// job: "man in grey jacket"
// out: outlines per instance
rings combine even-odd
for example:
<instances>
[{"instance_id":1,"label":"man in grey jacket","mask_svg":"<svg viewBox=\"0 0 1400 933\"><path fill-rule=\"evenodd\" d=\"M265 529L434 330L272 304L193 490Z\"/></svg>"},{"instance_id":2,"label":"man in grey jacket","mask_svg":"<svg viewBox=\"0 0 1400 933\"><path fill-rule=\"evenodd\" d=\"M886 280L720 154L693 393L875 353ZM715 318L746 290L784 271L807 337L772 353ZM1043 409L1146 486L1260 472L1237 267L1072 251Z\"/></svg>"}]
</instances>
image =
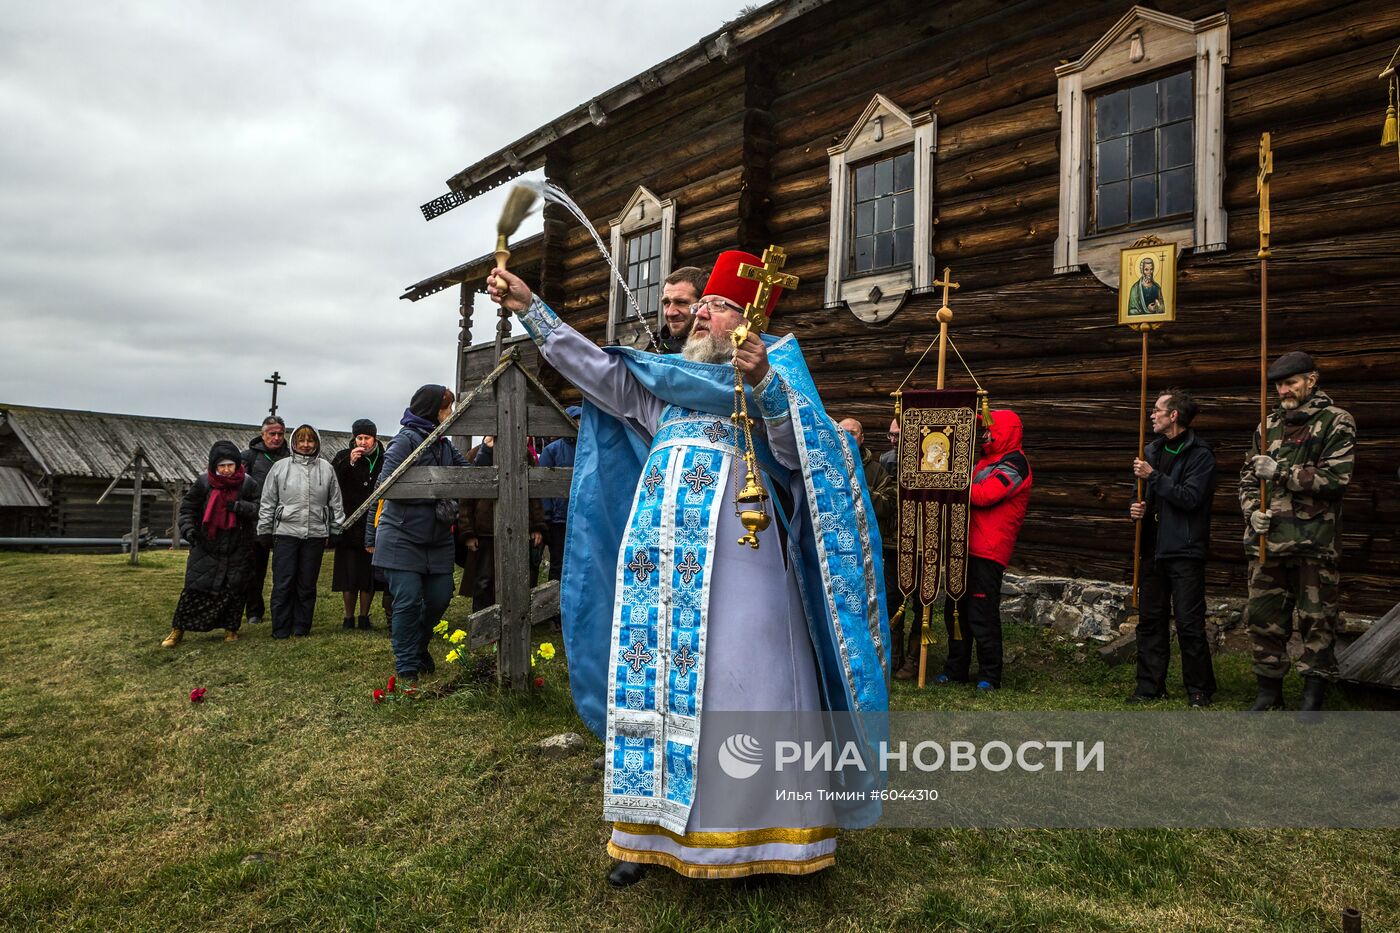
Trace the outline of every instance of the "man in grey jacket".
<instances>
[{"instance_id":1,"label":"man in grey jacket","mask_svg":"<svg viewBox=\"0 0 1400 933\"><path fill-rule=\"evenodd\" d=\"M273 638L309 635L313 618L320 567L326 545L332 537L338 536L345 519L339 485L331 465L319 457L320 437L311 425L302 425L292 434L292 455L275 463L269 471L262 492L259 509L258 539L271 550L273 583L271 605Z\"/></svg>"}]
</instances>

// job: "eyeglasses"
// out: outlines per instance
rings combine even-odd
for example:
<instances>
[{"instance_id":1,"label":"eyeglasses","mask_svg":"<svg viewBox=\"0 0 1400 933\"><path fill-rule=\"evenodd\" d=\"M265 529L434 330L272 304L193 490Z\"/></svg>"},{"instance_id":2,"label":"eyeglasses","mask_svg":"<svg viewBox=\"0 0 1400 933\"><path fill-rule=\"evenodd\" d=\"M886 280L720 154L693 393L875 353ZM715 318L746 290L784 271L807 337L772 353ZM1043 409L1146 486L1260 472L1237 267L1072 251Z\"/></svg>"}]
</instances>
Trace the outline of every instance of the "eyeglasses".
<instances>
[{"instance_id":1,"label":"eyeglasses","mask_svg":"<svg viewBox=\"0 0 1400 933\"><path fill-rule=\"evenodd\" d=\"M712 313L717 310L731 311L736 313L743 314L743 309L736 304L720 297L707 297L691 305L691 310L697 313L702 309L706 308L710 309Z\"/></svg>"}]
</instances>

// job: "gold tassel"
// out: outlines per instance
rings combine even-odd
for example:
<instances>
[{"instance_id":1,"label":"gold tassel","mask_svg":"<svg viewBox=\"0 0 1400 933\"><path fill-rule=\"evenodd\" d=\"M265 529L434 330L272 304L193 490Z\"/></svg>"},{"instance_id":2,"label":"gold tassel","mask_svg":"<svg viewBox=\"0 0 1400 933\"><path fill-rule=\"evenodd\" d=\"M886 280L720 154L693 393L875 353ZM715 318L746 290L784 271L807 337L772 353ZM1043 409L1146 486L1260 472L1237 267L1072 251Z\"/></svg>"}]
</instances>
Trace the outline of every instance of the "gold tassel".
<instances>
[{"instance_id":1,"label":"gold tassel","mask_svg":"<svg viewBox=\"0 0 1400 933\"><path fill-rule=\"evenodd\" d=\"M960 622L958 610L956 603L954 605L953 634L953 640L962 641L963 639L960 628Z\"/></svg>"},{"instance_id":2,"label":"gold tassel","mask_svg":"<svg viewBox=\"0 0 1400 933\"><path fill-rule=\"evenodd\" d=\"M927 646L937 644L930 624L931 606L925 605L923 609L922 622L921 644Z\"/></svg>"},{"instance_id":3,"label":"gold tassel","mask_svg":"<svg viewBox=\"0 0 1400 933\"><path fill-rule=\"evenodd\" d=\"M1390 101L1383 127L1381 147L1395 146L1400 138L1400 134L1397 134L1397 117L1395 100L1396 92L1396 82L1393 78L1390 87Z\"/></svg>"}]
</instances>

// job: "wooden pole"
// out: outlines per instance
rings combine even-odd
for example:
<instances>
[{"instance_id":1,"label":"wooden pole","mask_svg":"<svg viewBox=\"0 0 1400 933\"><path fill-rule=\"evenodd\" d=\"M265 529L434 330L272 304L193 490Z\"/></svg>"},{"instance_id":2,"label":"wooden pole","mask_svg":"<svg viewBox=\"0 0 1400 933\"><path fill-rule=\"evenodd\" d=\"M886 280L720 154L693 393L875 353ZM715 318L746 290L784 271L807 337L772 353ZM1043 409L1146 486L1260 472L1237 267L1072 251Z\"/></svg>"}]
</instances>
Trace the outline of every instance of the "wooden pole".
<instances>
[{"instance_id":1,"label":"wooden pole","mask_svg":"<svg viewBox=\"0 0 1400 933\"><path fill-rule=\"evenodd\" d=\"M1137 457L1140 461L1145 458L1147 382L1148 360L1148 328L1144 326L1140 330L1142 339L1141 354L1141 371L1139 415L1139 441ZM1136 521L1135 536L1132 593L1132 607L1138 608L1139 598L1143 518ZM1144 495L1144 480L1138 477L1136 484L1136 501L1142 502Z\"/></svg>"},{"instance_id":2,"label":"wooden pole","mask_svg":"<svg viewBox=\"0 0 1400 933\"><path fill-rule=\"evenodd\" d=\"M142 451L138 448L134 460L134 480L131 525L130 564L134 566L139 565L139 554L140 544L139 540L142 503L142 491L144 467L144 461Z\"/></svg>"},{"instance_id":3,"label":"wooden pole","mask_svg":"<svg viewBox=\"0 0 1400 933\"><path fill-rule=\"evenodd\" d=\"M1259 249L1257 255L1260 262L1261 295L1260 316L1260 390L1259 453L1263 454L1268 447L1267 420L1269 403L1267 373L1267 297L1267 261L1271 254L1270 245L1271 222L1269 192L1272 169L1271 133L1264 132L1260 139L1256 188L1259 199ZM1267 511L1269 503L1267 484L1261 478L1259 486L1259 508ZM1267 535L1260 534L1258 545L1260 566L1265 565Z\"/></svg>"},{"instance_id":4,"label":"wooden pole","mask_svg":"<svg viewBox=\"0 0 1400 933\"><path fill-rule=\"evenodd\" d=\"M943 287L943 302L936 315L939 325L939 347L936 380L936 389L941 390L945 389L946 361L946 352L948 344L948 326L954 316L948 304L949 290L959 288L958 284L952 281L950 268L945 267L942 281L935 280L934 285ZM927 629L929 612L925 605L921 618L920 653L917 684L920 689L924 688L926 681L928 646L928 634ZM920 588L916 584L915 593Z\"/></svg>"},{"instance_id":5,"label":"wooden pole","mask_svg":"<svg viewBox=\"0 0 1400 933\"><path fill-rule=\"evenodd\" d=\"M498 420L495 454L499 483L495 514L495 589L500 609L500 637L498 651L498 684L516 692L531 690L533 683L530 673L531 633L529 610L530 592L533 581L526 580L529 561L529 531L526 452L526 386L524 373L518 365L512 365L501 374L496 389Z\"/></svg>"},{"instance_id":6,"label":"wooden pole","mask_svg":"<svg viewBox=\"0 0 1400 933\"><path fill-rule=\"evenodd\" d=\"M1362 933L1361 913L1358 908L1346 907L1341 910L1342 929L1343 933Z\"/></svg>"}]
</instances>

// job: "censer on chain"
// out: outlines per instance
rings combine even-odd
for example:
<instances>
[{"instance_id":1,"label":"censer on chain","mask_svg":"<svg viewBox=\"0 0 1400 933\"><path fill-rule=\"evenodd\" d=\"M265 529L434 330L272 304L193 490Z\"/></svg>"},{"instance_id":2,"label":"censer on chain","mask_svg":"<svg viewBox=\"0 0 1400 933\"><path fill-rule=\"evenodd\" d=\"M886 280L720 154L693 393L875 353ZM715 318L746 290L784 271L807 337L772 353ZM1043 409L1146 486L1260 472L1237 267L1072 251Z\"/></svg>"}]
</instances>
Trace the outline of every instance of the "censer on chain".
<instances>
[{"instance_id":1,"label":"censer on chain","mask_svg":"<svg viewBox=\"0 0 1400 933\"><path fill-rule=\"evenodd\" d=\"M743 435L742 456L746 473L744 486L735 496L735 511L746 533L737 540L740 545L748 544L752 549L758 549L759 541L757 535L766 529L772 521L767 511L768 494L758 479L758 469L751 432L752 420L748 413L742 375L735 366L735 402L731 420L734 424L736 436ZM746 340L750 329L749 321L745 321L731 332L731 341L736 349Z\"/></svg>"}]
</instances>

